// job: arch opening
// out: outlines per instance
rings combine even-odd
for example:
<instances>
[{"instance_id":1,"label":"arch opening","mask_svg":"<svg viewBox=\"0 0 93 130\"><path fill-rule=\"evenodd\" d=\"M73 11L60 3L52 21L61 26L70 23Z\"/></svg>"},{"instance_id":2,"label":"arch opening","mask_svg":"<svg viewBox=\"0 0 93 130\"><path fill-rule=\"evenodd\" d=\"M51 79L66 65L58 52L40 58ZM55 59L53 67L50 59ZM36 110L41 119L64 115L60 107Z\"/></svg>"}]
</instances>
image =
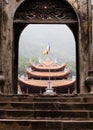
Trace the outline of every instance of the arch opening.
<instances>
[{"instance_id":1,"label":"arch opening","mask_svg":"<svg viewBox=\"0 0 93 130\"><path fill-rule=\"evenodd\" d=\"M32 25L34 26L35 24L41 26L47 25L54 26L66 26L68 29L68 27L71 29L69 29L73 34L75 44L75 53L74 51L75 56L75 60L76 70L75 69L76 76L77 86L79 86L79 76L78 72L79 66L78 45L78 22L76 14L69 4L68 5L67 1L63 1L57 2L57 0L50 2L50 0L49 1L50 6L51 4L53 5L51 9L50 7L49 10L45 10L45 4L47 9L49 7L48 3L44 3L44 1L43 0L42 5L38 6L39 3L32 1L27 0L29 1L27 1L22 3L19 7L15 13L14 20L14 41L13 56L14 54L13 61L13 82L14 86L17 86L18 73L18 69L19 45L20 45L19 42L20 36L25 29L29 26ZM54 10L54 6L59 8L57 11L61 12L62 15L62 11L63 10L59 9L63 7L64 3L66 4L63 9L65 8L66 11L63 14L63 16L60 15L60 13L56 14ZM36 11L34 14L34 12L36 8L40 10L42 6L43 7L41 12ZM14 92L17 93L17 87L14 87ZM79 87L77 87L77 92L79 92ZM33 6L33 10L28 10L32 8ZM51 14L51 11L53 11L53 14ZM40 2L42 0L38 1ZM71 11L70 12L70 13L67 12ZM42 15L39 14L42 13ZM66 17L63 17L65 16L66 14ZM25 11L24 9L25 7ZM49 11L50 9L50 13ZM28 17L29 15L29 19Z\"/></svg>"},{"instance_id":2,"label":"arch opening","mask_svg":"<svg viewBox=\"0 0 93 130\"><path fill-rule=\"evenodd\" d=\"M32 69L28 66L30 66L30 63L36 64L40 64L40 62L42 62L47 59L51 59L51 61L55 62L61 65L64 64L66 64L66 68L64 69L71 70L70 75L69 73L68 79L72 80L72 77L76 77L76 45L74 36L72 32L67 25L59 24L30 24L26 26L22 32L19 39L19 61L18 65L19 67L18 74L22 77L28 78L27 74L25 70L26 69ZM45 48L46 48L49 43L50 45L50 51L48 55L43 55L43 52ZM53 80L53 78L51 78L52 80ZM54 81L55 79L54 77ZM76 89L76 86L75 87Z\"/></svg>"}]
</instances>

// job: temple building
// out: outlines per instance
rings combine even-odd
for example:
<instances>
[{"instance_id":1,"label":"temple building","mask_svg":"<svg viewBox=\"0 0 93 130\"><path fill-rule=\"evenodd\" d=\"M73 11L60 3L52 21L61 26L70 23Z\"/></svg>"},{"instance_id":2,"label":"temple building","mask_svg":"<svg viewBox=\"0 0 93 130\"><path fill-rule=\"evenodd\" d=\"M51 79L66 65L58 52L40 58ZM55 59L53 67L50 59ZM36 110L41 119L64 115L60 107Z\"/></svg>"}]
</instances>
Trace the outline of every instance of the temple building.
<instances>
[{"instance_id":1,"label":"temple building","mask_svg":"<svg viewBox=\"0 0 93 130\"><path fill-rule=\"evenodd\" d=\"M46 88L52 87L56 93L72 93L74 91L75 87L75 78L69 78L69 76L71 72L71 70L70 69L66 69L66 64L59 65L57 62L54 62L49 59L46 59L46 60L41 63L40 63L36 65L31 63L30 65L30 69L26 68L25 67L26 71L26 77L22 76L18 78L19 87L20 87L22 93L44 93L46 90Z\"/></svg>"}]
</instances>

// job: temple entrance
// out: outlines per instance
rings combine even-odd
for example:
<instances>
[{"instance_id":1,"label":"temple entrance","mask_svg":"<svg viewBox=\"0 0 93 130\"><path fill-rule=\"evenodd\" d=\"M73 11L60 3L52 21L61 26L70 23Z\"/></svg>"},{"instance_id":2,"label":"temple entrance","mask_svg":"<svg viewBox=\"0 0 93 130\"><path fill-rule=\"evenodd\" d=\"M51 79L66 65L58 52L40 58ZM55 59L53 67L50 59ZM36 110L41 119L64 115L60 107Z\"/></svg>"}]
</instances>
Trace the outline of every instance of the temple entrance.
<instances>
[{"instance_id":1,"label":"temple entrance","mask_svg":"<svg viewBox=\"0 0 93 130\"><path fill-rule=\"evenodd\" d=\"M8 94L10 93L12 94L17 93L17 89L18 71L18 62L19 38L22 32L27 25L32 24L59 24L63 25L63 24L67 25L73 33L75 39L76 55L76 69L77 75L76 73L77 81L77 92L83 93L87 93L89 92L86 84L85 83L89 73L88 73L93 67L93 61L92 40L92 23L91 0L81 0L83 1L77 0L34 0L16 0L12 1L8 0L9 1L5 0L0 2L1 11L0 16L1 16L0 23L0 52L1 57L0 64L0 70L4 76L5 78L4 90L2 90L3 92Z\"/></svg>"},{"instance_id":2,"label":"temple entrance","mask_svg":"<svg viewBox=\"0 0 93 130\"><path fill-rule=\"evenodd\" d=\"M33 0L32 1L28 0L26 1L24 1L18 8L15 13L14 18L14 22L13 20L14 26L14 43L13 54L14 52L13 61L13 83L15 87L14 90L15 94L17 92L17 88L18 72L18 58L19 52L18 54L19 46L19 38L21 33L25 27L29 24L64 24L68 26L72 32L74 36L76 45L75 44L76 48L76 79L77 83L76 83L78 87L76 88L78 93L80 89L79 86L79 54L78 54L79 49L78 45L79 46L78 42L79 37L78 32L78 19L75 11L72 7L67 1L63 0L64 1L50 0L46 1L42 0L38 1L38 0L35 1Z\"/></svg>"}]
</instances>

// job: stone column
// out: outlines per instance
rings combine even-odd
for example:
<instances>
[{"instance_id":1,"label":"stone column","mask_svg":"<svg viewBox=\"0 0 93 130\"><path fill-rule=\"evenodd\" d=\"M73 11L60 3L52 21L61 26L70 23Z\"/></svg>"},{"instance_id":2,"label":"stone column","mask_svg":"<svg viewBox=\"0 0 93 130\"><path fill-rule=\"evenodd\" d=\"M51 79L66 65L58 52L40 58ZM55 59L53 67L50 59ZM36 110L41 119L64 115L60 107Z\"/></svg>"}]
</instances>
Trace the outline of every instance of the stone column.
<instances>
[{"instance_id":1,"label":"stone column","mask_svg":"<svg viewBox=\"0 0 93 130\"><path fill-rule=\"evenodd\" d=\"M93 49L93 0L92 2L92 51ZM93 50L92 52L92 67L93 65Z\"/></svg>"},{"instance_id":2,"label":"stone column","mask_svg":"<svg viewBox=\"0 0 93 130\"><path fill-rule=\"evenodd\" d=\"M1 41L2 33L2 0L0 2L0 72L1 70L2 60L1 56L2 58L1 53L1 48L2 50L1 46L1 43L2 39Z\"/></svg>"},{"instance_id":3,"label":"stone column","mask_svg":"<svg viewBox=\"0 0 93 130\"><path fill-rule=\"evenodd\" d=\"M0 0L0 95L3 91L3 87L5 82L5 78L2 71L2 14L3 16L2 10L3 6L2 5L2 0Z\"/></svg>"},{"instance_id":4,"label":"stone column","mask_svg":"<svg viewBox=\"0 0 93 130\"><path fill-rule=\"evenodd\" d=\"M91 0L78 0L78 7L79 7L77 11L78 11L79 21L80 19L79 24L79 62L80 66L79 64L80 80L80 93L87 93L87 90L85 84L86 77L88 77L88 70L92 69L92 48L91 50L92 46L92 34L91 36L92 32L92 28L91 25L92 25L91 21L92 23L91 18Z\"/></svg>"}]
</instances>

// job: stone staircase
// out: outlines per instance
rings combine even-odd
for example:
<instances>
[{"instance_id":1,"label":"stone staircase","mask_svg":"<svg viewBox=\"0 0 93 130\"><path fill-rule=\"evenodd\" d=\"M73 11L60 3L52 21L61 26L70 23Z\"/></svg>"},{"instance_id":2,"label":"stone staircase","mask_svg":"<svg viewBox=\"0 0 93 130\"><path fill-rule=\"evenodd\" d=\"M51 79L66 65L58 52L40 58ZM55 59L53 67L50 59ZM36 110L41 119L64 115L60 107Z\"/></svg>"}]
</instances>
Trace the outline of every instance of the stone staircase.
<instances>
[{"instance_id":1,"label":"stone staircase","mask_svg":"<svg viewBox=\"0 0 93 130\"><path fill-rule=\"evenodd\" d=\"M33 95L0 95L0 130L93 130L93 95L91 94L83 94L81 95L59 95L53 96Z\"/></svg>"}]
</instances>

